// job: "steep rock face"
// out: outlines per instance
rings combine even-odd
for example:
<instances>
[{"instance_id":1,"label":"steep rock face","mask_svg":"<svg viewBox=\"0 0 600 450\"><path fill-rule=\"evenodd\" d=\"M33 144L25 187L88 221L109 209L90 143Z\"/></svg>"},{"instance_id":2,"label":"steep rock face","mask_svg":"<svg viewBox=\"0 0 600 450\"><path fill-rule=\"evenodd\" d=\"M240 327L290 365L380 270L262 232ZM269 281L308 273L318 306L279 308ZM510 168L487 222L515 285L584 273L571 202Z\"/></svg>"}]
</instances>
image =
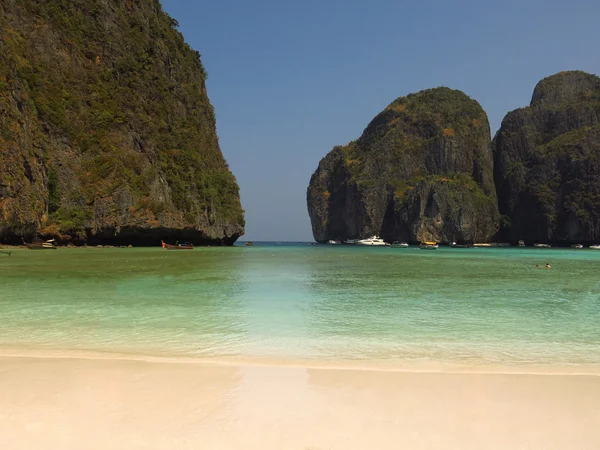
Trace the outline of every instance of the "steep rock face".
<instances>
[{"instance_id":1,"label":"steep rock face","mask_svg":"<svg viewBox=\"0 0 600 450\"><path fill-rule=\"evenodd\" d=\"M31 239L35 235L58 237L65 242L157 244L161 238L185 240L207 244L232 244L245 230L237 183L219 150L214 113L205 90L206 74L198 54L186 45L176 27L176 21L163 12L157 0L0 0L0 242L19 242L21 236Z\"/></svg>"},{"instance_id":2,"label":"steep rock face","mask_svg":"<svg viewBox=\"0 0 600 450\"><path fill-rule=\"evenodd\" d=\"M576 71L560 73L542 80L536 87L529 107L516 110L507 114L493 142L495 169L494 173L499 202L499 208L502 215L500 235L503 239L559 243L584 242L590 243L600 239L600 78L583 72Z\"/></svg>"},{"instance_id":3,"label":"steep rock face","mask_svg":"<svg viewBox=\"0 0 600 450\"><path fill-rule=\"evenodd\" d=\"M400 240L415 242L427 240L472 242L489 240L497 230L498 213L493 178L493 164L490 146L490 134L487 116L479 104L461 92L443 87L424 91L395 100L369 124L359 139L343 147L336 147L322 160L311 179L307 194L308 209L315 239L319 241L363 238L378 233L387 241Z\"/></svg>"}]
</instances>

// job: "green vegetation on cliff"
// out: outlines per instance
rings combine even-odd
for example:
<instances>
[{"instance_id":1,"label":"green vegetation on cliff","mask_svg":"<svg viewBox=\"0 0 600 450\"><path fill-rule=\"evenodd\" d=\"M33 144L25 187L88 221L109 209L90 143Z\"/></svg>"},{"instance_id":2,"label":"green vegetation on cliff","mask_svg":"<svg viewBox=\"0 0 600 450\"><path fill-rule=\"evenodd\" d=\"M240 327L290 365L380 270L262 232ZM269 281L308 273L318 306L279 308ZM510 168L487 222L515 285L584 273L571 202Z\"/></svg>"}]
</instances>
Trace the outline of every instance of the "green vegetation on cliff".
<instances>
[{"instance_id":1,"label":"green vegetation on cliff","mask_svg":"<svg viewBox=\"0 0 600 450\"><path fill-rule=\"evenodd\" d=\"M0 238L37 233L78 238L100 236L109 239L129 229L130 236L176 236L202 242L232 242L243 233L244 220L236 182L219 149L214 112L206 93L206 74L198 53L190 48L176 29L176 21L163 12L157 0L15 0L0 2Z\"/></svg>"},{"instance_id":2,"label":"green vegetation on cliff","mask_svg":"<svg viewBox=\"0 0 600 450\"><path fill-rule=\"evenodd\" d=\"M343 147L337 147L324 158L312 178L308 191L308 206L316 239L320 241L363 237L377 233L389 240L407 240L472 241L489 239L496 231L498 217L493 175L489 125L486 114L478 103L459 91L442 87L423 91L397 99L373 119L359 139Z\"/></svg>"}]
</instances>

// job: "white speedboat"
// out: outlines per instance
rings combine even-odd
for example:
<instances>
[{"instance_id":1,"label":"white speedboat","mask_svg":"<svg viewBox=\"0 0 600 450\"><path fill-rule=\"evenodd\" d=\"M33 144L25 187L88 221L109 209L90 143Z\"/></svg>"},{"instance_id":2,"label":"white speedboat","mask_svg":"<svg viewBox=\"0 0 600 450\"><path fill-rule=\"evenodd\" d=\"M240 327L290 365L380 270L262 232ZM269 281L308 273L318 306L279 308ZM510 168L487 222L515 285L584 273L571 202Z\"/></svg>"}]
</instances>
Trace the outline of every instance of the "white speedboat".
<instances>
[{"instance_id":1,"label":"white speedboat","mask_svg":"<svg viewBox=\"0 0 600 450\"><path fill-rule=\"evenodd\" d=\"M333 245L338 245L342 243L339 241L334 240L330 240L326 243Z\"/></svg>"},{"instance_id":2,"label":"white speedboat","mask_svg":"<svg viewBox=\"0 0 600 450\"><path fill-rule=\"evenodd\" d=\"M439 248L439 244L438 246L437 242L431 241L427 241L420 244L420 249L429 250L434 250Z\"/></svg>"},{"instance_id":3,"label":"white speedboat","mask_svg":"<svg viewBox=\"0 0 600 450\"><path fill-rule=\"evenodd\" d=\"M371 238L359 240L357 242L358 245L377 246L384 246L386 245L385 241L378 236L372 236Z\"/></svg>"},{"instance_id":4,"label":"white speedboat","mask_svg":"<svg viewBox=\"0 0 600 450\"><path fill-rule=\"evenodd\" d=\"M583 247L583 245L581 244L575 244L570 247L577 249L582 249Z\"/></svg>"},{"instance_id":5,"label":"white speedboat","mask_svg":"<svg viewBox=\"0 0 600 450\"><path fill-rule=\"evenodd\" d=\"M534 247L539 248L551 248L551 245L547 244L544 244L536 243L535 242Z\"/></svg>"},{"instance_id":6,"label":"white speedboat","mask_svg":"<svg viewBox=\"0 0 600 450\"><path fill-rule=\"evenodd\" d=\"M405 242L394 241L391 245L391 247L396 248L408 248L409 246L409 244Z\"/></svg>"},{"instance_id":7,"label":"white speedboat","mask_svg":"<svg viewBox=\"0 0 600 450\"><path fill-rule=\"evenodd\" d=\"M595 250L600 250L600 245L592 245L588 248Z\"/></svg>"},{"instance_id":8,"label":"white speedboat","mask_svg":"<svg viewBox=\"0 0 600 450\"><path fill-rule=\"evenodd\" d=\"M343 243L349 245L353 245L357 243L357 241L355 240L350 239L343 241Z\"/></svg>"}]
</instances>

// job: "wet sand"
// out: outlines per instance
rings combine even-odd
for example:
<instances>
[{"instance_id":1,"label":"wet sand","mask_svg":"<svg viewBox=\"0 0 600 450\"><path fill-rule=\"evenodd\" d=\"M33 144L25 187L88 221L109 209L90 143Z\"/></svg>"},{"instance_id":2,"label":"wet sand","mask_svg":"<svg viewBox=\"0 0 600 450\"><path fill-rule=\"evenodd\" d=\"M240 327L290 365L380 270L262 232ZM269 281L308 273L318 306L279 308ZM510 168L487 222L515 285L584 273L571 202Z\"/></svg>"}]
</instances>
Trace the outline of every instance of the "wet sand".
<instances>
[{"instance_id":1,"label":"wet sand","mask_svg":"<svg viewBox=\"0 0 600 450\"><path fill-rule=\"evenodd\" d=\"M0 357L0 448L11 449L261 449L351 450L356 449L600 449L600 376L576 375L465 373L435 373L191 364L98 359L14 357Z\"/></svg>"}]
</instances>

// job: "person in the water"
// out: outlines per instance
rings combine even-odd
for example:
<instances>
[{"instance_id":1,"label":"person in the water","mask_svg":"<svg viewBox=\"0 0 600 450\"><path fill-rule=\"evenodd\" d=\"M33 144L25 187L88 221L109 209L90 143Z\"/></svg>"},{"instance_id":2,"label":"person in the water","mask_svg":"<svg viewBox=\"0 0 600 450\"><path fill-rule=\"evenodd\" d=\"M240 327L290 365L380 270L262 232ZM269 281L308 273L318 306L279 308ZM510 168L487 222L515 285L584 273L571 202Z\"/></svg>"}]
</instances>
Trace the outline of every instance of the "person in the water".
<instances>
[{"instance_id":1,"label":"person in the water","mask_svg":"<svg viewBox=\"0 0 600 450\"><path fill-rule=\"evenodd\" d=\"M551 268L550 264L548 263L546 263L545 267L547 268Z\"/></svg>"}]
</instances>

